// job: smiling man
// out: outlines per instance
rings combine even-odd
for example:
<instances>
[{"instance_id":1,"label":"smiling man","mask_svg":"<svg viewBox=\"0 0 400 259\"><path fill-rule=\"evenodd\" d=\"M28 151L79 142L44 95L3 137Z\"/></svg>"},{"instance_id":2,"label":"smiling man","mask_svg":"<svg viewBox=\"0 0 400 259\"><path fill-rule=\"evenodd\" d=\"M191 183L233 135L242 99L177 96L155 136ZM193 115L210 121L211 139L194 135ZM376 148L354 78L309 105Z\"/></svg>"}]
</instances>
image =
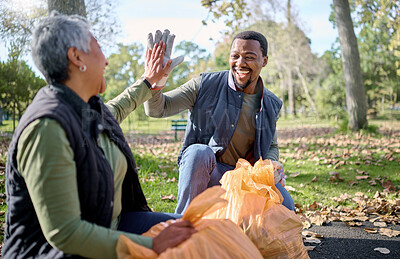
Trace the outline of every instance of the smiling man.
<instances>
[{"instance_id":1,"label":"smiling man","mask_svg":"<svg viewBox=\"0 0 400 259\"><path fill-rule=\"evenodd\" d=\"M179 175L178 204L175 212L181 214L185 211L191 200L207 188L217 184L225 172L234 169L239 158L244 158L253 164L253 163L261 158L278 161L279 155L276 131L276 122L283 102L266 88L260 76L261 69L268 64L268 44L266 38L260 33L253 31L244 31L235 36L231 46L229 62L231 70L211 73L204 73L199 77L192 79L183 85L171 91L164 94L160 91L152 90L152 98L145 103L146 114L152 117L167 117L189 109L188 123L181 151L178 157ZM282 174L277 174L275 181L277 187L281 192L284 199L283 205L294 211L294 203L291 197L282 185Z\"/></svg>"}]
</instances>

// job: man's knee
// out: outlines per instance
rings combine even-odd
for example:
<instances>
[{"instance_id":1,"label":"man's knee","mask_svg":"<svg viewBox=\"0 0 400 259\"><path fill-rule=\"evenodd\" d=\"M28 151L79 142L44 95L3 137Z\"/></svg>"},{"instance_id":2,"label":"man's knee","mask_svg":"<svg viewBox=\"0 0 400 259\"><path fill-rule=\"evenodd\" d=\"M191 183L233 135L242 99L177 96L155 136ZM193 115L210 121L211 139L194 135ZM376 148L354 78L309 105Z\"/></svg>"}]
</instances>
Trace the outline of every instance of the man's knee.
<instances>
[{"instance_id":1,"label":"man's knee","mask_svg":"<svg viewBox=\"0 0 400 259\"><path fill-rule=\"evenodd\" d=\"M283 203L282 204L289 209L295 211L294 201L293 200L291 196L287 190L279 183L275 185L281 193L284 199Z\"/></svg>"},{"instance_id":2,"label":"man's knee","mask_svg":"<svg viewBox=\"0 0 400 259\"><path fill-rule=\"evenodd\" d=\"M202 144L193 144L188 147L185 150L182 155L182 158L181 163L190 161L191 163L206 162L215 160L215 156L212 150L208 145Z\"/></svg>"}]
</instances>

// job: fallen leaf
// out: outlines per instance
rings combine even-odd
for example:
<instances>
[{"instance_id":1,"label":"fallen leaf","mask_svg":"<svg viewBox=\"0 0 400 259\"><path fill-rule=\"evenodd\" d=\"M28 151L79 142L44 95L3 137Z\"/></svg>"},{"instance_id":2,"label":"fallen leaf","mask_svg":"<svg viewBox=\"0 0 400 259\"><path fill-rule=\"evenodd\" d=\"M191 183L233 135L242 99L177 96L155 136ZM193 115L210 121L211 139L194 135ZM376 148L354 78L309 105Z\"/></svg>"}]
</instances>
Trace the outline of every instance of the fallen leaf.
<instances>
[{"instance_id":1,"label":"fallen leaf","mask_svg":"<svg viewBox=\"0 0 400 259\"><path fill-rule=\"evenodd\" d=\"M390 237L395 237L399 235L400 235L400 231L393 230L388 228L380 228L379 233L382 235Z\"/></svg>"},{"instance_id":2,"label":"fallen leaf","mask_svg":"<svg viewBox=\"0 0 400 259\"><path fill-rule=\"evenodd\" d=\"M293 177L293 178L298 176L302 173L300 172L297 172L290 174L289 177Z\"/></svg>"},{"instance_id":3,"label":"fallen leaf","mask_svg":"<svg viewBox=\"0 0 400 259\"><path fill-rule=\"evenodd\" d=\"M349 181L350 186L352 186L358 184L356 181L352 180Z\"/></svg>"},{"instance_id":4,"label":"fallen leaf","mask_svg":"<svg viewBox=\"0 0 400 259\"><path fill-rule=\"evenodd\" d=\"M365 175L367 175L370 174L364 171L362 171L358 169L356 169L357 173L360 174Z\"/></svg>"},{"instance_id":5,"label":"fallen leaf","mask_svg":"<svg viewBox=\"0 0 400 259\"><path fill-rule=\"evenodd\" d=\"M167 179L167 183L171 182L175 183L173 182L177 182L176 178L174 176L173 178L169 178Z\"/></svg>"},{"instance_id":6,"label":"fallen leaf","mask_svg":"<svg viewBox=\"0 0 400 259\"><path fill-rule=\"evenodd\" d=\"M387 224L384 222L378 221L380 222L374 222L373 225L377 227L383 227L383 228L387 227Z\"/></svg>"},{"instance_id":7,"label":"fallen leaf","mask_svg":"<svg viewBox=\"0 0 400 259\"><path fill-rule=\"evenodd\" d=\"M177 198L172 194L168 195L166 195L161 197L161 200L168 200L173 201Z\"/></svg>"},{"instance_id":8,"label":"fallen leaf","mask_svg":"<svg viewBox=\"0 0 400 259\"><path fill-rule=\"evenodd\" d=\"M375 228L366 228L368 227L364 228L364 232L365 231L369 233L373 233L373 234L378 232L379 231Z\"/></svg>"},{"instance_id":9,"label":"fallen leaf","mask_svg":"<svg viewBox=\"0 0 400 259\"><path fill-rule=\"evenodd\" d=\"M317 182L318 181L318 177L316 176L310 181L313 182Z\"/></svg>"},{"instance_id":10,"label":"fallen leaf","mask_svg":"<svg viewBox=\"0 0 400 259\"><path fill-rule=\"evenodd\" d=\"M364 195L364 193L362 192L357 192L356 191L355 196L359 197L363 197Z\"/></svg>"},{"instance_id":11,"label":"fallen leaf","mask_svg":"<svg viewBox=\"0 0 400 259\"><path fill-rule=\"evenodd\" d=\"M296 189L294 187L287 185L284 187L287 191L296 191Z\"/></svg>"},{"instance_id":12,"label":"fallen leaf","mask_svg":"<svg viewBox=\"0 0 400 259\"><path fill-rule=\"evenodd\" d=\"M382 187L386 189L391 193L394 193L396 189L393 184L390 180L386 180L388 181L383 182Z\"/></svg>"},{"instance_id":13,"label":"fallen leaf","mask_svg":"<svg viewBox=\"0 0 400 259\"><path fill-rule=\"evenodd\" d=\"M349 221L354 221L355 219L355 217L345 216L340 219L344 222Z\"/></svg>"},{"instance_id":14,"label":"fallen leaf","mask_svg":"<svg viewBox=\"0 0 400 259\"><path fill-rule=\"evenodd\" d=\"M378 247L379 248L375 248L374 251L378 251L383 254L389 254L390 252L390 250L386 248L382 248Z\"/></svg>"},{"instance_id":15,"label":"fallen leaf","mask_svg":"<svg viewBox=\"0 0 400 259\"><path fill-rule=\"evenodd\" d=\"M325 219L320 215L316 215L318 216L312 216L312 217L310 216L311 223L316 225L319 226L325 225L330 222L329 221Z\"/></svg>"},{"instance_id":16,"label":"fallen leaf","mask_svg":"<svg viewBox=\"0 0 400 259\"><path fill-rule=\"evenodd\" d=\"M346 200L351 198L351 195L350 195L346 193L342 194L340 196L341 199Z\"/></svg>"},{"instance_id":17,"label":"fallen leaf","mask_svg":"<svg viewBox=\"0 0 400 259\"><path fill-rule=\"evenodd\" d=\"M302 222L303 224L303 229L309 229L311 227L311 223L308 221L304 221Z\"/></svg>"},{"instance_id":18,"label":"fallen leaf","mask_svg":"<svg viewBox=\"0 0 400 259\"><path fill-rule=\"evenodd\" d=\"M317 202L315 202L309 206L308 209L309 210L315 210L319 208L319 206Z\"/></svg>"},{"instance_id":19,"label":"fallen leaf","mask_svg":"<svg viewBox=\"0 0 400 259\"><path fill-rule=\"evenodd\" d=\"M144 181L149 182L154 182L156 180L154 176L150 176L144 179L146 180Z\"/></svg>"},{"instance_id":20,"label":"fallen leaf","mask_svg":"<svg viewBox=\"0 0 400 259\"><path fill-rule=\"evenodd\" d=\"M363 222L368 220L369 218L366 216L357 216L359 217L355 217L355 220Z\"/></svg>"},{"instance_id":21,"label":"fallen leaf","mask_svg":"<svg viewBox=\"0 0 400 259\"><path fill-rule=\"evenodd\" d=\"M344 179L339 176L341 175L337 172L333 171L329 172L328 172L330 176L329 180L332 182L340 181L344 181Z\"/></svg>"},{"instance_id":22,"label":"fallen leaf","mask_svg":"<svg viewBox=\"0 0 400 259\"><path fill-rule=\"evenodd\" d=\"M376 180L371 180L367 182L372 186L376 186L378 184L374 181Z\"/></svg>"},{"instance_id":23,"label":"fallen leaf","mask_svg":"<svg viewBox=\"0 0 400 259\"><path fill-rule=\"evenodd\" d=\"M369 221L373 223L378 220L382 218L380 217L376 217L374 218L370 218ZM376 209L375 208L375 210L376 210Z\"/></svg>"},{"instance_id":24,"label":"fallen leaf","mask_svg":"<svg viewBox=\"0 0 400 259\"><path fill-rule=\"evenodd\" d=\"M388 180L384 182L383 181L382 187L386 189L387 189L393 186L393 185L392 181Z\"/></svg>"},{"instance_id":25,"label":"fallen leaf","mask_svg":"<svg viewBox=\"0 0 400 259\"><path fill-rule=\"evenodd\" d=\"M368 175L365 175L361 176L356 176L356 179L359 180L364 180L369 178L369 176Z\"/></svg>"},{"instance_id":26,"label":"fallen leaf","mask_svg":"<svg viewBox=\"0 0 400 259\"><path fill-rule=\"evenodd\" d=\"M358 226L356 227L362 226L362 222L347 221L343 222L349 226L353 226L351 227Z\"/></svg>"},{"instance_id":27,"label":"fallen leaf","mask_svg":"<svg viewBox=\"0 0 400 259\"><path fill-rule=\"evenodd\" d=\"M321 240L317 238L309 237L311 238L306 238L304 241L304 243L311 243L320 244L321 242Z\"/></svg>"},{"instance_id":28,"label":"fallen leaf","mask_svg":"<svg viewBox=\"0 0 400 259\"><path fill-rule=\"evenodd\" d=\"M338 169L339 168L343 165L345 165L346 162L344 161L340 161L336 163L334 167L334 169Z\"/></svg>"},{"instance_id":29,"label":"fallen leaf","mask_svg":"<svg viewBox=\"0 0 400 259\"><path fill-rule=\"evenodd\" d=\"M376 192L373 197L375 199L382 197L382 196L379 191L376 191Z\"/></svg>"},{"instance_id":30,"label":"fallen leaf","mask_svg":"<svg viewBox=\"0 0 400 259\"><path fill-rule=\"evenodd\" d=\"M167 177L167 173L166 172L162 172L158 174L163 177Z\"/></svg>"},{"instance_id":31,"label":"fallen leaf","mask_svg":"<svg viewBox=\"0 0 400 259\"><path fill-rule=\"evenodd\" d=\"M319 238L323 238L323 235L319 234L316 233L311 231L305 230L306 231L302 231L302 235L305 237L310 237Z\"/></svg>"}]
</instances>

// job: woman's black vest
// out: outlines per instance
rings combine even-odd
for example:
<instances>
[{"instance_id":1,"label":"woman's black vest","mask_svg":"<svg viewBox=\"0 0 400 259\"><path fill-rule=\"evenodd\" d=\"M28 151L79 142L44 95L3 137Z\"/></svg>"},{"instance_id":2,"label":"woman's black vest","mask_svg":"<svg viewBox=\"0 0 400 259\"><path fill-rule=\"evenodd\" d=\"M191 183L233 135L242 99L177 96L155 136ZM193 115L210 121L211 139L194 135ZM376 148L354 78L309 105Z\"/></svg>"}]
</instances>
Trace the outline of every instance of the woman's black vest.
<instances>
[{"instance_id":1,"label":"woman's black vest","mask_svg":"<svg viewBox=\"0 0 400 259\"><path fill-rule=\"evenodd\" d=\"M131 151L124 137L121 129L117 121L98 96L92 97L87 105L76 94L64 85L46 86L40 90L22 117L16 130L9 148L6 170L6 189L8 210L6 216L6 224L2 252L3 258L54 258L71 257L52 247L46 240L42 232L32 203L24 179L18 171L18 166L16 162L18 141L23 130L32 122L37 119L46 117L56 120L65 131L74 155L76 167L80 207L82 219L101 226L110 227L113 209L114 189L113 172L101 149L97 144L97 137L104 130L111 140L116 143L127 159L128 167L123 184L122 197L122 211L150 210L148 206L140 185L135 162Z\"/></svg>"}]
</instances>

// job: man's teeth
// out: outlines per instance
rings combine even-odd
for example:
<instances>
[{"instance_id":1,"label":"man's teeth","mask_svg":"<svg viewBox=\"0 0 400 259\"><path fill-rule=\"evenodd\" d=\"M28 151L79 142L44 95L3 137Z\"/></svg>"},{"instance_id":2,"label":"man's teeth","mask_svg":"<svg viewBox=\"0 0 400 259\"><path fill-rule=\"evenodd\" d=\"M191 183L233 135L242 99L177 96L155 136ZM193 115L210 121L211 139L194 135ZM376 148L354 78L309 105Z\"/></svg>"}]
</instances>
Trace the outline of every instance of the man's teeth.
<instances>
[{"instance_id":1,"label":"man's teeth","mask_svg":"<svg viewBox=\"0 0 400 259\"><path fill-rule=\"evenodd\" d=\"M249 73L249 71L237 71L238 74L245 74Z\"/></svg>"}]
</instances>

